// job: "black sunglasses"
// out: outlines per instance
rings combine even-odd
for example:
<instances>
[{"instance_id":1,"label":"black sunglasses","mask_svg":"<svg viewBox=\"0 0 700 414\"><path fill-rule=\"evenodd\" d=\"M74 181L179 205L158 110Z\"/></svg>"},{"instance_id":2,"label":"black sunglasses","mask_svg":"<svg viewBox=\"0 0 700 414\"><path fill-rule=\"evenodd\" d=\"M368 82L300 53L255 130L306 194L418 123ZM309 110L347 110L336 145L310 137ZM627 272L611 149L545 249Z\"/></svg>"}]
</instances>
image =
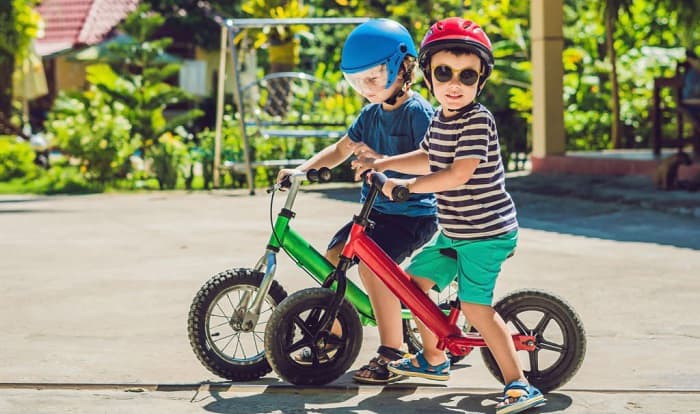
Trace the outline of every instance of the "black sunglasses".
<instances>
[{"instance_id":1,"label":"black sunglasses","mask_svg":"<svg viewBox=\"0 0 700 414\"><path fill-rule=\"evenodd\" d=\"M450 81L453 77L454 70L450 67L446 65L438 65L433 70L433 75L436 80L443 83ZM465 85L470 86L475 84L479 78L480 74L476 70L472 69L465 69L458 72L458 76L461 83Z\"/></svg>"}]
</instances>

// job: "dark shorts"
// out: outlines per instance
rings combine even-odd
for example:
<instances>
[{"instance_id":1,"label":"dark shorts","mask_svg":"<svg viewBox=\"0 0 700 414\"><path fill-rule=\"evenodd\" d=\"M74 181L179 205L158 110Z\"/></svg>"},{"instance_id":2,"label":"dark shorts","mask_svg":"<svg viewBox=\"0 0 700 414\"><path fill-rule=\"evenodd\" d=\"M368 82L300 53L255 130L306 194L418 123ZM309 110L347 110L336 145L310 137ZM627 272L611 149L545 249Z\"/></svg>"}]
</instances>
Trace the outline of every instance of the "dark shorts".
<instances>
[{"instance_id":1,"label":"dark shorts","mask_svg":"<svg viewBox=\"0 0 700 414\"><path fill-rule=\"evenodd\" d=\"M417 249L429 241L436 232L438 227L436 216L422 216L414 217L403 215L389 215L372 210L369 218L375 223L374 228L367 230L367 234L398 264L408 257ZM328 246L329 250L341 243L343 244L347 241L353 222L351 221L339 230L332 239Z\"/></svg>"}]
</instances>

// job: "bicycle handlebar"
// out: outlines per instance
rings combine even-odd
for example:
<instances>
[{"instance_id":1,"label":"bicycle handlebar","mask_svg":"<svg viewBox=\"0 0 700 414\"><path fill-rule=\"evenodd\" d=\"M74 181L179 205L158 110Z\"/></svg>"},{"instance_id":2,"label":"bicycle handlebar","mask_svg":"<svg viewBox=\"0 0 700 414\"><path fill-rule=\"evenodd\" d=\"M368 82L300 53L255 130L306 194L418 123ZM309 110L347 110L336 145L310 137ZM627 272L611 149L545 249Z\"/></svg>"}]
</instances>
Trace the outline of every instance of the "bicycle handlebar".
<instances>
[{"instance_id":1,"label":"bicycle handlebar","mask_svg":"<svg viewBox=\"0 0 700 414\"><path fill-rule=\"evenodd\" d=\"M298 171L290 175L286 176L283 180L267 190L268 193L275 191L281 188L289 188L292 184L293 181L298 181L307 180L313 183L321 183L330 182L332 178L332 174L330 169L326 167L322 167L318 169L310 169L306 171Z\"/></svg>"},{"instance_id":2,"label":"bicycle handlebar","mask_svg":"<svg viewBox=\"0 0 700 414\"><path fill-rule=\"evenodd\" d=\"M371 171L373 172L368 172L370 179L371 184L381 193L383 187L387 180L387 176L382 173L377 171ZM410 193L407 187L402 185L396 185L392 190L391 199L394 201L398 201L400 202L408 200Z\"/></svg>"}]
</instances>

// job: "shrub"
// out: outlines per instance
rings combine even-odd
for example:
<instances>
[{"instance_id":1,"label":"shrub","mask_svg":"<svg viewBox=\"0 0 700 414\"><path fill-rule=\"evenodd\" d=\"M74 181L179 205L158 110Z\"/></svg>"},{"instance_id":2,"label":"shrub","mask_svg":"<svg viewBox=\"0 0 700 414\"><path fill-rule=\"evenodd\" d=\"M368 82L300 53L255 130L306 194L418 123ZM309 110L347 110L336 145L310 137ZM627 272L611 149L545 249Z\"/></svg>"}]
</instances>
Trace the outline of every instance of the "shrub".
<instances>
[{"instance_id":1,"label":"shrub","mask_svg":"<svg viewBox=\"0 0 700 414\"><path fill-rule=\"evenodd\" d=\"M0 137L0 181L8 181L15 178L26 177L30 178L36 175L38 170L33 162L35 154L28 142L19 142L13 137Z\"/></svg>"}]
</instances>

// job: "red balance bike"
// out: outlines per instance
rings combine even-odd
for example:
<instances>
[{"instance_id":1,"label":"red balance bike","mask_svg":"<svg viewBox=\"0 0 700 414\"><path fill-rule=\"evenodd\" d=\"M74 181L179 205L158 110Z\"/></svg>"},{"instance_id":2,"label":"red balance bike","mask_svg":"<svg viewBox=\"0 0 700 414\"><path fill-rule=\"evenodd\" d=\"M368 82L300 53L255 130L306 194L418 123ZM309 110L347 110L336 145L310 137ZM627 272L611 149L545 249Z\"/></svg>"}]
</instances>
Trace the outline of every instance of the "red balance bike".
<instances>
[{"instance_id":1,"label":"red balance bike","mask_svg":"<svg viewBox=\"0 0 700 414\"><path fill-rule=\"evenodd\" d=\"M362 326L355 309L344 297L347 284L346 271L357 260L364 262L390 289L439 339L439 348L448 350L453 356L465 356L475 348L480 348L483 359L489 370L499 381L503 382L498 365L480 335L474 330L464 333L458 320L461 313L459 302L455 299L447 310L433 302L410 278L364 231L373 224L368 218L375 200L387 178L383 174L375 172L370 176L371 188L359 214L354 217L354 223L337 268L321 287L301 290L287 297L274 311L268 322L265 334L266 356L271 366L281 378L296 385L321 385L334 381L348 370L358 355L362 344ZM565 301L549 293L529 289L511 293L493 306L513 331L512 337L516 348L522 356L524 373L529 382L544 392L558 388L572 378L583 362L586 346L585 332L579 316ZM391 197L398 202L407 199L409 194L405 187L396 186ZM304 348L311 349L312 355L311 362L294 357ZM329 334L335 320L341 325L341 337ZM454 255L454 251L447 250L443 254Z\"/></svg>"}]
</instances>

